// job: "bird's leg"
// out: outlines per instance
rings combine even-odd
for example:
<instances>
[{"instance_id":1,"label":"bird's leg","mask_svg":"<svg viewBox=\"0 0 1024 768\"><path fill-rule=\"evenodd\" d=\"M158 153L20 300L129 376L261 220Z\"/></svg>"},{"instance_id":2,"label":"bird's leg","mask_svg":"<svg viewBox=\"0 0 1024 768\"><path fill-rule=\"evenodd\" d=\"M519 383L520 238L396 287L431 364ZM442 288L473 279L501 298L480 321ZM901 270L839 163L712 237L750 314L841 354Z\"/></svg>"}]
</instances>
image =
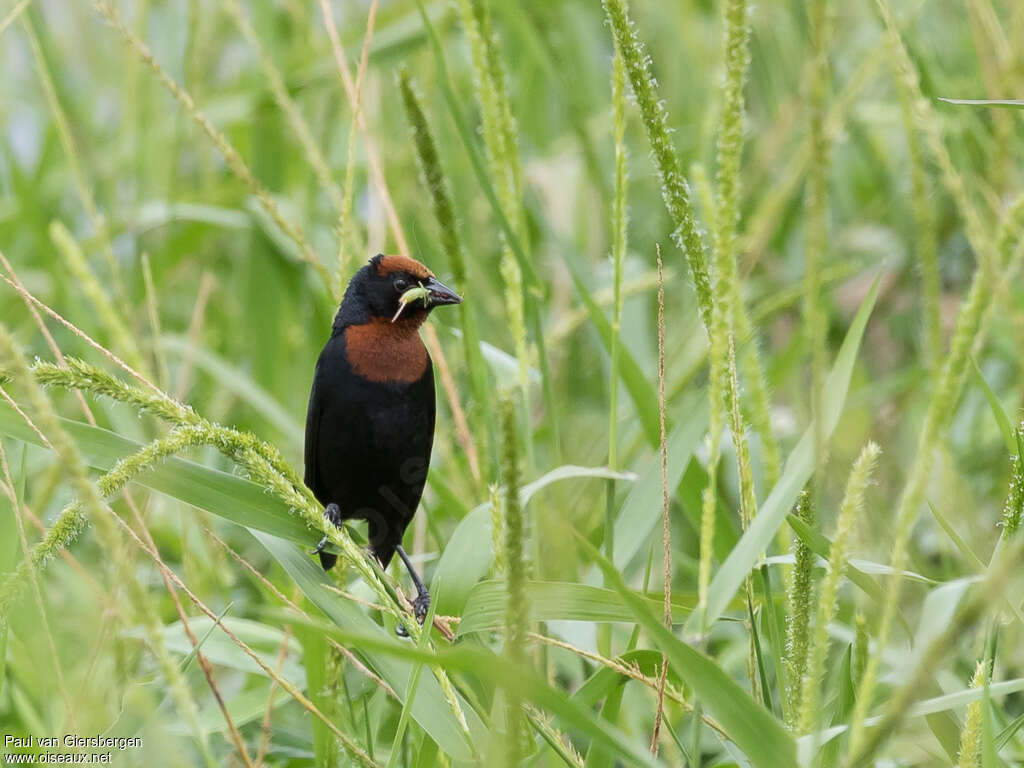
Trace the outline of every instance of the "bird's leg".
<instances>
[{"instance_id":1,"label":"bird's leg","mask_svg":"<svg viewBox=\"0 0 1024 768\"><path fill-rule=\"evenodd\" d=\"M335 527L340 527L343 521L340 509L337 504L332 502L327 505L323 515L324 519L330 523ZM329 538L326 533L311 554L320 554L328 544Z\"/></svg>"},{"instance_id":2,"label":"bird's leg","mask_svg":"<svg viewBox=\"0 0 1024 768\"><path fill-rule=\"evenodd\" d=\"M396 548L396 550L406 567L411 577L417 592L417 596L413 602L414 614L418 622L422 625L429 611L430 603L430 594L423 582L416 571L403 547L399 544Z\"/></svg>"}]
</instances>

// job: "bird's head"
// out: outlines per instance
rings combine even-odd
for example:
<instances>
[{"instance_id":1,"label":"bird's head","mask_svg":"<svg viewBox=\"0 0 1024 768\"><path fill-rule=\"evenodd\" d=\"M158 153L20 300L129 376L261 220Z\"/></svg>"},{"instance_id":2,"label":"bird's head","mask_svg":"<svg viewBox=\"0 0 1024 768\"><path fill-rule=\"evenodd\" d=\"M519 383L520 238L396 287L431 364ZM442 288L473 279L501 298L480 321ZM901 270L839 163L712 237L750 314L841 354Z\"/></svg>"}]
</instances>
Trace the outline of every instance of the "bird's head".
<instances>
[{"instance_id":1,"label":"bird's head","mask_svg":"<svg viewBox=\"0 0 1024 768\"><path fill-rule=\"evenodd\" d=\"M461 297L434 277L432 272L418 261L404 256L377 254L351 278L338 318L345 324L357 324L373 320L382 320L418 327L435 306L461 303Z\"/></svg>"}]
</instances>

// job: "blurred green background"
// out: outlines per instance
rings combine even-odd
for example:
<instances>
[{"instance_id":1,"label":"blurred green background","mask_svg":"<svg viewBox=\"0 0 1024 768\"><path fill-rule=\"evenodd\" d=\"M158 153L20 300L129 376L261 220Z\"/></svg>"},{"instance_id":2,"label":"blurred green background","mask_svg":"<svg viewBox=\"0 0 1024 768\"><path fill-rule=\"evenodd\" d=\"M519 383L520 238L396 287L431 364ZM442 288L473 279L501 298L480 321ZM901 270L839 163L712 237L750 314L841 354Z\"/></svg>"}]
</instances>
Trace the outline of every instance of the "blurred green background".
<instances>
[{"instance_id":1,"label":"blurred green background","mask_svg":"<svg viewBox=\"0 0 1024 768\"><path fill-rule=\"evenodd\" d=\"M458 285L475 320L487 365L486 398L474 397L455 311L431 316L482 466L476 479L443 389L428 491L407 543L430 578L457 525L498 480L496 393L519 391L524 481L566 464L597 468L608 463L610 355L586 302L611 318L614 165L611 85L612 37L599 2L492 1L489 5L517 132L522 178L522 239L541 284L526 295L541 324L550 391L545 395L535 331L518 338L502 270L503 234L445 98L446 87L482 153L471 52L456 5L426 3L448 64L444 77L415 2L379 3L360 95L367 132L357 131L318 4L280 0L241 8L265 59L240 28L232 2L119 2L121 18L234 148L331 275L349 275L372 254L400 250L368 158L374 148L411 252L447 282L453 272L419 167L396 76L407 66L430 124L453 198L467 275ZM187 111L89 2L7 3L0 15L19 10L0 38L0 248L28 290L210 420L252 432L276 446L301 473L302 422L316 357L327 337L337 300ZM906 129L878 13L868 2L834 4L826 124L831 144L823 299L830 362L876 277L881 287L820 481L820 529L829 533L850 465L869 438L884 450L852 547L853 557L888 563L893 516L935 378L937 353L927 341ZM805 4L787 1L753 6L738 252L742 294L754 323L772 395L771 423L785 458L811 420L810 383L801 314L811 62ZM146 647L110 617L124 604L124 589L104 574L105 552L89 532L71 549L77 564L58 559L40 576L52 635L74 705L72 729L30 590L9 615L0 732L141 734L145 749L114 756L125 765L183 765L200 759ZM996 0L900 0L894 9L924 94L941 120L941 135L987 233L994 234L1010 195L1022 188L1020 112L948 105L937 97L1010 98L1024 94L1024 4ZM621 337L653 395L657 366L655 245L660 243L666 263L666 385L669 422L682 423L706 400L706 341L684 255L676 248L639 114L627 106L629 246L624 265ZM209 536L208 527L293 600L300 593L278 561L244 530L171 498L138 490L147 525L164 559L214 612L226 611L272 661L285 643L284 676L304 680L307 646L286 629L279 599ZM648 48L700 225L707 230L724 71L719 3L634 0L629 9ZM927 499L985 562L998 534L1011 464L979 379L970 378L939 444ZM561 526L567 522L597 547L605 540L606 496L621 511L632 484L573 478L545 490L530 503L527 547L534 579L601 585L602 575ZM928 154L924 166L940 282L939 322L944 346L977 264L960 216ZM987 342L973 351L979 368L1012 422L1020 405L1024 299L1017 280L998 284ZM901 615L914 628L929 590L980 571L926 510L912 538L909 569L928 577L905 588ZM257 753L271 683L214 632L207 649L252 755ZM701 474L708 448L703 441L672 502L674 589L683 604L696 602ZM370 739L386 757L401 708L348 666L336 718L365 747ZM75 495L48 453L10 439L4 442L29 509L48 524ZM963 708L906 723L887 749L900 766L951 763ZM263 752L272 765L320 764L307 712L281 694ZM634 392L622 383L617 398L617 468L657 482L656 449L645 437ZM544 631L579 648L615 654L627 647L631 624L552 620ZM146 558L131 554L134 571L167 628L168 646L180 661L190 649L159 575ZM748 687L744 625L719 621L703 647L722 669ZM17 292L1 285L0 318L30 356L54 357ZM158 423L108 399L88 399L100 426L142 443L164 433ZM371 4L345 0L332 7L346 61L355 77ZM930 697L966 687L983 644L973 634L957 647L931 682ZM185 671L220 760L238 764L203 676L194 663ZM127 334L121 337L53 234L53 221L66 226ZM553 686L572 693L594 670L576 654L554 650L539 661ZM646 688L628 686L617 725L643 743L654 702ZM651 509L640 549L621 569L630 586L640 590L653 541L652 585L659 582L660 546ZM736 463L727 437L718 485L727 527L739 531ZM275 72L327 164L326 185L273 89ZM1020 675L1019 627L1010 622L1001 639L997 678ZM835 635L849 644L854 614L873 606L844 588ZM63 352L104 366L105 360L57 323L48 323ZM1004 727L1021 711L1020 693L998 699L997 725ZM433 764L416 727L404 765ZM353 183L348 229L339 250L339 218L348 172ZM212 449L198 449L191 459L236 474L239 470ZM751 437L758 500L766 498L760 441ZM703 739L708 764L733 760L711 734ZM83 418L72 395L52 391L65 417ZM373 596L353 571L341 577L361 599ZM675 728L689 742L687 711L673 705ZM6 523L7 563L17 556L14 530ZM1014 736L1001 755L1008 765L1022 751ZM550 749L538 747L538 764L561 764ZM522 398L520 363L526 364L528 398ZM907 653L902 634L891 652Z\"/></svg>"}]
</instances>

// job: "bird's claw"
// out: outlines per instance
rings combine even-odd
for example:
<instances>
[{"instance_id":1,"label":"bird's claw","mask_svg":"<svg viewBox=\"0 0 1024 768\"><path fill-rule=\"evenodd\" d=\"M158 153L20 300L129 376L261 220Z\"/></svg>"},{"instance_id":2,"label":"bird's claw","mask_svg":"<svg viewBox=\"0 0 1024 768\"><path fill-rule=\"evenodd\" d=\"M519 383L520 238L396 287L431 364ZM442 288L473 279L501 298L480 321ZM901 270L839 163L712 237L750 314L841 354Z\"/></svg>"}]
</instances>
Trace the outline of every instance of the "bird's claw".
<instances>
[{"instance_id":1,"label":"bird's claw","mask_svg":"<svg viewBox=\"0 0 1024 768\"><path fill-rule=\"evenodd\" d=\"M423 592L417 596L413 602L413 606L414 614L419 624L423 625L429 611L431 599L429 592Z\"/></svg>"},{"instance_id":2,"label":"bird's claw","mask_svg":"<svg viewBox=\"0 0 1024 768\"><path fill-rule=\"evenodd\" d=\"M429 612L431 599L429 592L422 592L413 601L413 613L419 625L423 625ZM410 636L405 624L399 624L395 630L396 635L404 638Z\"/></svg>"},{"instance_id":3,"label":"bird's claw","mask_svg":"<svg viewBox=\"0 0 1024 768\"><path fill-rule=\"evenodd\" d=\"M340 527L343 522L340 510L337 504L332 502L327 505L323 514L324 519L335 527ZM329 537L325 534L311 554L320 554L325 548L329 541Z\"/></svg>"}]
</instances>

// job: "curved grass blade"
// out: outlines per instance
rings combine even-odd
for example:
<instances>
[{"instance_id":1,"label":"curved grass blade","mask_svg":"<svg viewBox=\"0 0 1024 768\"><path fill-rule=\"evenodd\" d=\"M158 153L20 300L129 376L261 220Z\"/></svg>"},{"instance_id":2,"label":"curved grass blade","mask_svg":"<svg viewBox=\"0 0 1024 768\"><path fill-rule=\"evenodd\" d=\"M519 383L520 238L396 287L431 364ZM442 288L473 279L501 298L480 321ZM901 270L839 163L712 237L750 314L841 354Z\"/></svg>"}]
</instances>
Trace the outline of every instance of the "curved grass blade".
<instances>
[{"instance_id":1,"label":"curved grass blade","mask_svg":"<svg viewBox=\"0 0 1024 768\"><path fill-rule=\"evenodd\" d=\"M196 635L202 639L200 646L203 655L216 665L259 676L265 676L263 670L224 633L216 631L216 624L205 615L189 618L189 626ZM280 630L253 620L237 618L222 618L218 623L223 624L261 656L263 661L272 669L277 666L276 655L285 639L284 633ZM169 650L183 656L182 668L186 669L193 658L196 650L189 640L180 621L176 621L163 627L164 640ZM284 678L301 690L305 688L306 683L304 670L296 659L300 658L298 643L292 640L289 644L289 656L285 659L281 673Z\"/></svg>"},{"instance_id":2,"label":"curved grass blade","mask_svg":"<svg viewBox=\"0 0 1024 768\"><path fill-rule=\"evenodd\" d=\"M452 534L438 564L435 579L443 579L445 590L439 597L438 612L442 614L461 614L472 589L489 571L493 557L491 546L491 508L489 500L474 508L460 522ZM537 480L521 488L520 501L525 506L535 493L554 482L575 478L596 478L633 481L637 478L633 473L613 471L602 467L593 468L565 465L547 473Z\"/></svg>"},{"instance_id":3,"label":"curved grass blade","mask_svg":"<svg viewBox=\"0 0 1024 768\"><path fill-rule=\"evenodd\" d=\"M420 662L414 662L406 690L406 695L393 741L392 749L386 768L396 768L398 764L398 758L402 751L400 746L404 736L411 710L410 701L415 702L416 695L424 664ZM432 599L424 624L425 629L433 626L436 609L437 601ZM428 649L431 635L431 631L422 631L417 648L422 652ZM440 585L435 582L434 587L436 594Z\"/></svg>"},{"instance_id":4,"label":"curved grass blade","mask_svg":"<svg viewBox=\"0 0 1024 768\"><path fill-rule=\"evenodd\" d=\"M263 417L284 435L288 436L294 445L299 446L301 437L299 430L302 423L248 374L205 347L194 343L184 335L164 334L159 341L163 349L181 356L190 358L195 365L209 375L220 387L233 394Z\"/></svg>"},{"instance_id":5,"label":"curved grass blade","mask_svg":"<svg viewBox=\"0 0 1024 768\"><path fill-rule=\"evenodd\" d=\"M413 667L409 659L396 658L395 653L377 652L390 646L405 648L387 630L377 624L354 603L343 599L329 589L331 583L322 569L301 549L291 543L259 531L250 531L292 578L310 601L338 626L358 633L364 642L350 643L349 647L384 679L401 699L405 701ZM457 761L470 761L474 757L435 677L429 674L421 677L416 685L410 714L441 748ZM487 729L474 710L460 696L460 703L474 742L481 745L486 743Z\"/></svg>"},{"instance_id":6,"label":"curved grass blade","mask_svg":"<svg viewBox=\"0 0 1024 768\"><path fill-rule=\"evenodd\" d=\"M570 271L577 293L580 297L595 328L598 332L606 350L613 358L617 358L617 372L629 392L642 426L645 437L652 446L657 446L660 438L657 404L657 395L653 385L647 378L631 353L619 337L613 336L611 324L595 302L571 258L565 257L563 261ZM616 348L612 348L613 342Z\"/></svg>"},{"instance_id":7,"label":"curved grass blade","mask_svg":"<svg viewBox=\"0 0 1024 768\"><path fill-rule=\"evenodd\" d=\"M940 97L939 100L953 105L970 106L985 106L990 107L1013 108L1019 109L1024 107L1024 100L1011 99L1003 100L973 99L957 99Z\"/></svg>"},{"instance_id":8,"label":"curved grass blade","mask_svg":"<svg viewBox=\"0 0 1024 768\"><path fill-rule=\"evenodd\" d=\"M585 540L579 538L579 544L597 564L605 575L606 581L632 610L637 620L667 657L671 666L701 701L704 708L718 721L734 743L743 750L753 766L760 768L792 768L796 760L795 742L782 723L755 701L713 661L672 634L641 598L628 589L613 564Z\"/></svg>"},{"instance_id":9,"label":"curved grass blade","mask_svg":"<svg viewBox=\"0 0 1024 768\"><path fill-rule=\"evenodd\" d=\"M295 622L319 628L341 643L362 653L372 652L378 657L387 656L397 663L419 662L438 666L450 672L462 672L501 687L513 689L523 698L559 719L565 727L585 736L619 756L621 764L651 768L664 768L664 763L651 755L646 744L633 741L618 728L594 715L591 711L556 688L549 686L543 678L527 666L508 663L483 648L466 643L432 652L420 650L407 643L401 644L386 638L383 633L365 634L322 624L309 623L298 617Z\"/></svg>"},{"instance_id":10,"label":"curved grass blade","mask_svg":"<svg viewBox=\"0 0 1024 768\"><path fill-rule=\"evenodd\" d=\"M960 709L984 696L984 687L968 688L914 703L907 711L906 718L922 717L955 709ZM825 729L819 733L802 736L796 741L801 764L806 764L814 747L820 747L849 730L849 726L844 724ZM989 685L989 698L997 698L1024 691L1024 678L1016 678ZM883 716L876 716L865 720L865 727L871 728L882 722ZM999 747L1001 733L995 740Z\"/></svg>"},{"instance_id":11,"label":"curved grass blade","mask_svg":"<svg viewBox=\"0 0 1024 768\"><path fill-rule=\"evenodd\" d=\"M633 614L612 590L580 583L543 581L529 581L526 586L532 619L541 621L634 622ZM468 600L456 635L461 636L475 632L501 628L506 597L504 583L500 581L485 581L475 585ZM684 602L675 601L673 605L673 619L681 623L693 610L695 599ZM651 610L661 610L662 600L642 597Z\"/></svg>"},{"instance_id":12,"label":"curved grass blade","mask_svg":"<svg viewBox=\"0 0 1024 768\"><path fill-rule=\"evenodd\" d=\"M788 459L782 476L760 509L751 524L713 578L708 591L708 604L705 611L694 611L686 625L686 632L698 635L719 618L788 515L800 492L812 475L815 464L815 425L811 424ZM823 437L829 438L837 425L849 387L854 365L863 335L878 294L880 278L879 274L861 305L847 333L825 385ZM706 616L706 626L701 626L701 615Z\"/></svg>"},{"instance_id":13,"label":"curved grass blade","mask_svg":"<svg viewBox=\"0 0 1024 768\"><path fill-rule=\"evenodd\" d=\"M998 398L979 369L976 361L972 357L970 369L984 394L999 428L1007 448L1008 453L1011 457L1017 453L1017 445L1013 428Z\"/></svg>"},{"instance_id":14,"label":"curved grass blade","mask_svg":"<svg viewBox=\"0 0 1024 768\"><path fill-rule=\"evenodd\" d=\"M286 505L259 485L243 478L178 457L172 457L133 478L132 482L183 502L240 525L252 528L308 546L316 544L319 534L306 526L305 521L290 513ZM61 424L78 446L88 467L108 472L120 458L137 452L143 444L102 428L62 417ZM40 437L5 403L0 403L0 432L32 445L43 447Z\"/></svg>"},{"instance_id":15,"label":"curved grass blade","mask_svg":"<svg viewBox=\"0 0 1024 768\"><path fill-rule=\"evenodd\" d=\"M628 494L616 518L614 534L614 563L619 570L624 570L644 546L661 517L661 501L662 483L660 462L657 456L652 456L651 460ZM707 429L708 415L707 396L696 392L686 400L681 410L686 416L672 431L668 439L668 486L673 493L677 488L694 452L698 447Z\"/></svg>"},{"instance_id":16,"label":"curved grass blade","mask_svg":"<svg viewBox=\"0 0 1024 768\"><path fill-rule=\"evenodd\" d=\"M573 699L587 706L595 706L603 699L619 684L630 680L619 672L609 667L601 667L582 684L573 694ZM649 677L653 677L659 674L662 656L660 652L648 649L639 649L624 652L615 659L626 665L636 665L640 672ZM670 669L670 679L677 679Z\"/></svg>"}]
</instances>

